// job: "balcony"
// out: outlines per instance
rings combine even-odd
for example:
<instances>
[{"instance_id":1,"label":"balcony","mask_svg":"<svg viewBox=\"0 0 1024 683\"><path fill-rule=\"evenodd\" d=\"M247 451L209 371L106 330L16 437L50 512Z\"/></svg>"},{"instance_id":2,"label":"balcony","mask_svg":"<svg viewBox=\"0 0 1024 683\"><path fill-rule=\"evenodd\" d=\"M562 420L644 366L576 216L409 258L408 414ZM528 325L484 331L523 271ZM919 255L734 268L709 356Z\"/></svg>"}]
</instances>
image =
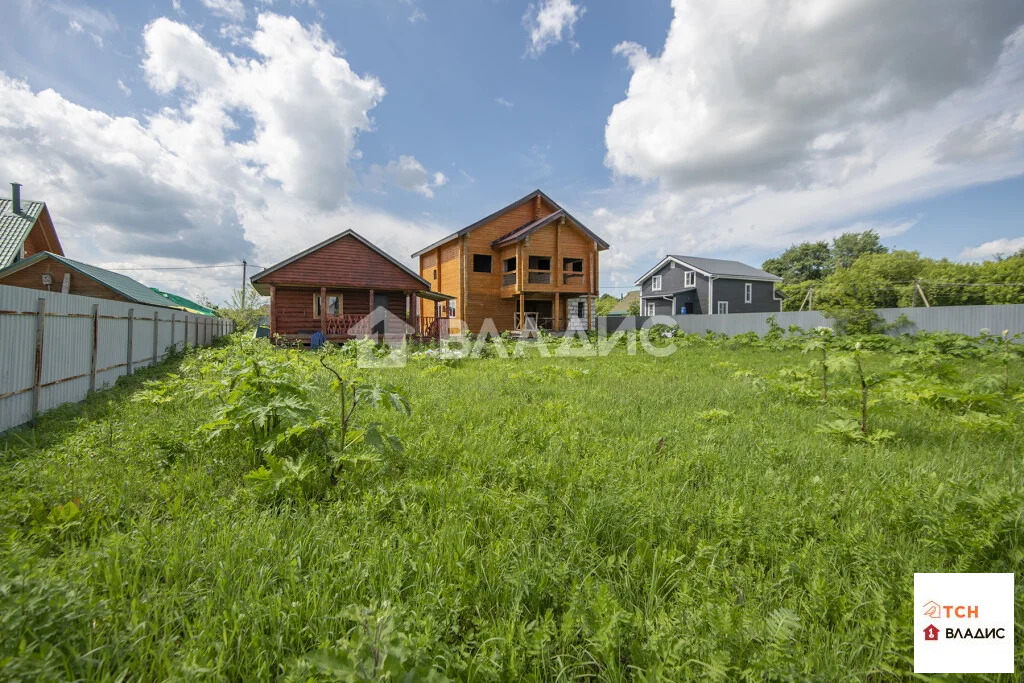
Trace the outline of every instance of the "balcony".
<instances>
[{"instance_id":1,"label":"balcony","mask_svg":"<svg viewBox=\"0 0 1024 683\"><path fill-rule=\"evenodd\" d=\"M530 284L551 284L551 270L531 269L528 272L528 277L527 282Z\"/></svg>"},{"instance_id":2,"label":"balcony","mask_svg":"<svg viewBox=\"0 0 1024 683\"><path fill-rule=\"evenodd\" d=\"M511 286L516 284L517 275L515 271L511 272L507 272L502 275L502 287Z\"/></svg>"}]
</instances>

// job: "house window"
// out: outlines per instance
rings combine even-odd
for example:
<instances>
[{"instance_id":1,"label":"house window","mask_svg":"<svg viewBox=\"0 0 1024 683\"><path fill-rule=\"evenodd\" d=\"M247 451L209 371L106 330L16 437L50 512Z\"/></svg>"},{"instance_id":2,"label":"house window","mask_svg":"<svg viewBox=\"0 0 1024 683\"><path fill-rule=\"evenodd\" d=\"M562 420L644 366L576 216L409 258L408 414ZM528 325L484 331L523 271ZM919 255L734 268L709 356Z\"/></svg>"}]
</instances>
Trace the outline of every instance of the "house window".
<instances>
[{"instance_id":1,"label":"house window","mask_svg":"<svg viewBox=\"0 0 1024 683\"><path fill-rule=\"evenodd\" d=\"M473 254L473 272L482 273L492 273L492 256L484 254Z\"/></svg>"},{"instance_id":2,"label":"house window","mask_svg":"<svg viewBox=\"0 0 1024 683\"><path fill-rule=\"evenodd\" d=\"M532 270L551 270L551 258L548 256L529 256L529 268Z\"/></svg>"},{"instance_id":3,"label":"house window","mask_svg":"<svg viewBox=\"0 0 1024 683\"><path fill-rule=\"evenodd\" d=\"M652 277L651 286L652 291L660 291L662 287L662 275L656 275Z\"/></svg>"},{"instance_id":4,"label":"house window","mask_svg":"<svg viewBox=\"0 0 1024 683\"><path fill-rule=\"evenodd\" d=\"M327 316L340 316L343 312L343 295L340 293L329 293L326 297ZM322 314L320 294L313 294L313 315L314 319L320 319Z\"/></svg>"},{"instance_id":5,"label":"house window","mask_svg":"<svg viewBox=\"0 0 1024 683\"><path fill-rule=\"evenodd\" d=\"M504 259L503 264L503 272L506 273L515 272L517 269L517 263L515 257L513 257Z\"/></svg>"},{"instance_id":6,"label":"house window","mask_svg":"<svg viewBox=\"0 0 1024 683\"><path fill-rule=\"evenodd\" d=\"M580 301L582 302L577 302L577 313L576 317L581 319L586 317L584 305L584 302Z\"/></svg>"},{"instance_id":7,"label":"house window","mask_svg":"<svg viewBox=\"0 0 1024 683\"><path fill-rule=\"evenodd\" d=\"M691 287L695 286L695 271L688 271L684 273L684 287Z\"/></svg>"},{"instance_id":8,"label":"house window","mask_svg":"<svg viewBox=\"0 0 1024 683\"><path fill-rule=\"evenodd\" d=\"M673 261L671 262L670 263L670 269L674 269L676 267L676 263Z\"/></svg>"},{"instance_id":9,"label":"house window","mask_svg":"<svg viewBox=\"0 0 1024 683\"><path fill-rule=\"evenodd\" d=\"M752 302L752 283L745 283L744 288L744 302L748 304Z\"/></svg>"},{"instance_id":10,"label":"house window","mask_svg":"<svg viewBox=\"0 0 1024 683\"><path fill-rule=\"evenodd\" d=\"M655 310L655 302L651 301L652 302L647 302L647 306L646 315L652 316L656 315Z\"/></svg>"},{"instance_id":11,"label":"house window","mask_svg":"<svg viewBox=\"0 0 1024 683\"><path fill-rule=\"evenodd\" d=\"M437 279L437 269L434 269L432 279L436 281Z\"/></svg>"},{"instance_id":12,"label":"house window","mask_svg":"<svg viewBox=\"0 0 1024 683\"><path fill-rule=\"evenodd\" d=\"M717 304L717 314L728 314L728 301L718 301Z\"/></svg>"},{"instance_id":13,"label":"house window","mask_svg":"<svg viewBox=\"0 0 1024 683\"><path fill-rule=\"evenodd\" d=\"M582 273L583 271L583 259L577 258L563 258L563 271Z\"/></svg>"}]
</instances>

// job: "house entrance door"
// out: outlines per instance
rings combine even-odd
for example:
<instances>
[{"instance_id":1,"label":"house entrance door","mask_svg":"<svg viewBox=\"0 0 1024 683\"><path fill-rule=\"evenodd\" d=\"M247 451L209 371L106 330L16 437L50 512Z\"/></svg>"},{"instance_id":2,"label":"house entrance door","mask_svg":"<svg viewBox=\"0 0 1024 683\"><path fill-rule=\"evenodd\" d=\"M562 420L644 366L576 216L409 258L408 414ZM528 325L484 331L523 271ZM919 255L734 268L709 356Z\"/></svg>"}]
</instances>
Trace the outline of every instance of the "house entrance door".
<instances>
[{"instance_id":1,"label":"house entrance door","mask_svg":"<svg viewBox=\"0 0 1024 683\"><path fill-rule=\"evenodd\" d=\"M386 333L386 321L389 298L387 294L374 293L374 310L372 313L376 314L374 317L375 322L372 333L375 335L381 335Z\"/></svg>"}]
</instances>

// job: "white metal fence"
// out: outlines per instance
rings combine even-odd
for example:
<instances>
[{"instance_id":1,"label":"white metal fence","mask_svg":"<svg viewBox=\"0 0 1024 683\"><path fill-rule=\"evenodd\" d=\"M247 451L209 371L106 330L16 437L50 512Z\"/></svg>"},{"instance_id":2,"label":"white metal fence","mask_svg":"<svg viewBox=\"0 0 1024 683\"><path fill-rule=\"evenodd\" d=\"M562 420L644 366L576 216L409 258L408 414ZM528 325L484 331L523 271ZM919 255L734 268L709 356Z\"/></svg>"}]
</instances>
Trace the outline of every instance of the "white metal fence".
<instances>
[{"instance_id":1,"label":"white metal fence","mask_svg":"<svg viewBox=\"0 0 1024 683\"><path fill-rule=\"evenodd\" d=\"M874 309L885 322L894 323L902 314L910 320L910 324L892 330L889 334L912 333L918 331L946 331L968 335L978 335L983 328L997 334L1007 329L1012 334L1024 332L1024 304L991 305ZM676 315L672 317L684 332L703 334L708 331L730 335L754 332L762 335L770 331L769 317L774 316L775 323L785 328L795 324L804 329L809 329L819 325L832 326L834 322L818 310L802 312L740 313L720 315ZM599 317L599 328L610 332L633 325L638 328L648 319L644 316Z\"/></svg>"},{"instance_id":2,"label":"white metal fence","mask_svg":"<svg viewBox=\"0 0 1024 683\"><path fill-rule=\"evenodd\" d=\"M113 384L118 377L161 360L173 348L181 348L185 345L207 345L234 328L230 320L158 307L0 285L0 432L32 420L34 416L65 403L83 400L89 392Z\"/></svg>"}]
</instances>

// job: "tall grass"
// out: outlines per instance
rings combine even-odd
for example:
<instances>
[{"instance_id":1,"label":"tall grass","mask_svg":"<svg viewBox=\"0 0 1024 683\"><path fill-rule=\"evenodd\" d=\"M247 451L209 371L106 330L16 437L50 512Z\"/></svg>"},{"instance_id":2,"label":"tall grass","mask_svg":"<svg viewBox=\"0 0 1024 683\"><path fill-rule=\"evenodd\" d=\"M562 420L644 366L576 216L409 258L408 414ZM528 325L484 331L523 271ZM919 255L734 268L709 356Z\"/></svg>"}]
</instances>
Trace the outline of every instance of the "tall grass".
<instances>
[{"instance_id":1,"label":"tall grass","mask_svg":"<svg viewBox=\"0 0 1024 683\"><path fill-rule=\"evenodd\" d=\"M240 436L210 443L202 431L219 399L169 391L163 402L133 400L147 379L178 386L215 380L230 360L245 352L285 364L316 387L314 399L333 411L328 375L311 352L254 348L237 341L137 375L84 403L47 414L36 429L13 432L0 440L0 673L5 678L114 679L384 677L399 674L481 680L594 678L854 680L909 677L912 670L913 572L1019 571L1023 561L1020 410L1010 414L1013 430L968 430L926 403L874 406L871 421L896 435L884 444L840 443L817 430L822 421L857 408L763 389L736 370L762 375L808 362L798 351L769 351L742 346L692 345L665 359L617 352L606 358L495 359L445 363L422 359L403 369L347 372L401 386L413 409L411 417L379 409L367 415L404 441L404 450L342 471L337 484L321 496L272 502L257 494L244 475L260 464L260 454ZM1017 643L1024 599L1017 588ZM963 361L967 376L984 361Z\"/></svg>"}]
</instances>

